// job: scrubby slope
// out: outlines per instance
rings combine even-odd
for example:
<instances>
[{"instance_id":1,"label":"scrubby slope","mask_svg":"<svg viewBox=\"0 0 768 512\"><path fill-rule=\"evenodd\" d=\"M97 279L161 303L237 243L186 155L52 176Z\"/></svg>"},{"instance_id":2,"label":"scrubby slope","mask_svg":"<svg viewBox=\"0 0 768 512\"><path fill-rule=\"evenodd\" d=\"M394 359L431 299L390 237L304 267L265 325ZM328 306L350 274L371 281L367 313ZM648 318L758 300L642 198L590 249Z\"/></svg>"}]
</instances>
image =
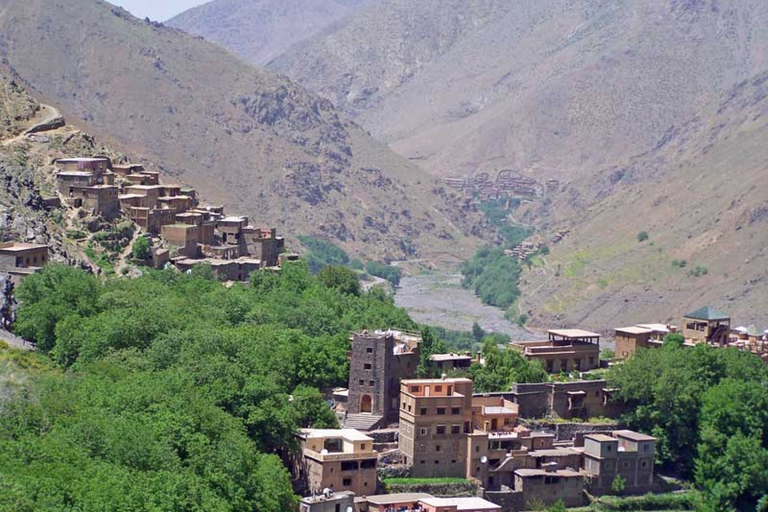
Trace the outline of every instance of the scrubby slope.
<instances>
[{"instance_id":1,"label":"scrubby slope","mask_svg":"<svg viewBox=\"0 0 768 512\"><path fill-rule=\"evenodd\" d=\"M315 233L339 242L349 251L373 258L449 253L460 257L476 242L465 235L471 223L428 176L371 139L360 128L341 117L330 104L283 79L247 65L218 46L168 28L135 19L125 11L98 0L30 1L20 2L5 0L0 1L0 54L23 81L60 107L70 117L85 120L98 136L109 137L124 152L159 164L167 181L174 178L197 188L207 200L224 203L230 211L250 215L255 223L274 225L287 234Z\"/></svg>"},{"instance_id":2,"label":"scrubby slope","mask_svg":"<svg viewBox=\"0 0 768 512\"><path fill-rule=\"evenodd\" d=\"M570 187L548 207L530 213L552 226L569 226L574 229L564 243L554 246L545 268L535 268L524 277L522 308L533 315L535 323L542 326L558 323L606 329L642 322L659 321L680 322L683 313L708 304L730 313L738 324L756 323L766 329L768 296L768 144L768 72L737 85L717 107L669 131L652 150L633 159L624 166L614 166L599 173L587 188ZM649 233L648 241L637 241L641 230Z\"/></svg>"},{"instance_id":3,"label":"scrubby slope","mask_svg":"<svg viewBox=\"0 0 768 512\"><path fill-rule=\"evenodd\" d=\"M294 45L311 37L372 0L215 0L189 10L169 20L166 24L223 45L254 64L264 65Z\"/></svg>"}]
</instances>

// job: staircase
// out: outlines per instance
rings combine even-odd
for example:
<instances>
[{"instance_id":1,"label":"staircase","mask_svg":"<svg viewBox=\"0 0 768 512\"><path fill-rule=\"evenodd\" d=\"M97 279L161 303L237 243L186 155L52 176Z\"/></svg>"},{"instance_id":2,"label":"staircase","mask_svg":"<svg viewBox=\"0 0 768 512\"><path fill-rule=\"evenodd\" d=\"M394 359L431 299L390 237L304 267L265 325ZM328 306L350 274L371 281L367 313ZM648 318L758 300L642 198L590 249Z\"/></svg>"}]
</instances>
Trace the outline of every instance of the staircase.
<instances>
[{"instance_id":1,"label":"staircase","mask_svg":"<svg viewBox=\"0 0 768 512\"><path fill-rule=\"evenodd\" d=\"M375 415L362 413L364 414L348 414L344 423L344 428L348 428L363 431L369 431L375 429L384 417Z\"/></svg>"}]
</instances>

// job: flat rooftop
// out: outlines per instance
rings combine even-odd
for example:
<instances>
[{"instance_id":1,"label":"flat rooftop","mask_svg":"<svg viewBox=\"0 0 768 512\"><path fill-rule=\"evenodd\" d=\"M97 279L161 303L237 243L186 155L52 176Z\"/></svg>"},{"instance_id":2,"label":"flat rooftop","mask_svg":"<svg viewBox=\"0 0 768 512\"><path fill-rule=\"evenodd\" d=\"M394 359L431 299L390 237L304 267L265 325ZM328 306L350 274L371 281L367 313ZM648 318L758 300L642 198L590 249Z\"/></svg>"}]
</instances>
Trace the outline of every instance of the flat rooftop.
<instances>
[{"instance_id":1,"label":"flat rooftop","mask_svg":"<svg viewBox=\"0 0 768 512\"><path fill-rule=\"evenodd\" d=\"M58 171L57 176L83 177L91 177L95 174L91 171Z\"/></svg>"},{"instance_id":2,"label":"flat rooftop","mask_svg":"<svg viewBox=\"0 0 768 512\"><path fill-rule=\"evenodd\" d=\"M515 409L509 408L502 406L483 406L483 413L486 415L513 415L518 413Z\"/></svg>"},{"instance_id":3,"label":"flat rooftop","mask_svg":"<svg viewBox=\"0 0 768 512\"><path fill-rule=\"evenodd\" d=\"M664 324L653 323L649 324L638 324L637 327L639 327L653 330L658 332L669 333L670 331L669 327Z\"/></svg>"},{"instance_id":4,"label":"flat rooftop","mask_svg":"<svg viewBox=\"0 0 768 512\"><path fill-rule=\"evenodd\" d=\"M62 158L54 160L57 163L72 163L93 162L104 162L109 160L105 157L78 157L76 158Z\"/></svg>"},{"instance_id":5,"label":"flat rooftop","mask_svg":"<svg viewBox=\"0 0 768 512\"><path fill-rule=\"evenodd\" d=\"M423 385L449 383L461 383L472 382L472 379L458 377L456 378L434 379L407 379L401 380L401 384L412 385L414 384L419 385Z\"/></svg>"},{"instance_id":6,"label":"flat rooftop","mask_svg":"<svg viewBox=\"0 0 768 512\"><path fill-rule=\"evenodd\" d=\"M583 475L579 472L572 470L566 469L549 472L541 469L519 469L515 471L515 474L525 477L540 476L557 476L569 478L576 477L582 477Z\"/></svg>"},{"instance_id":7,"label":"flat rooftop","mask_svg":"<svg viewBox=\"0 0 768 512\"><path fill-rule=\"evenodd\" d=\"M300 431L303 437L308 439L338 437L346 439L350 441L372 441L372 438L355 429L301 429Z\"/></svg>"},{"instance_id":8,"label":"flat rooftop","mask_svg":"<svg viewBox=\"0 0 768 512\"><path fill-rule=\"evenodd\" d=\"M438 362L447 361L461 361L470 360L473 358L467 355L461 354L435 354L430 357L430 360Z\"/></svg>"},{"instance_id":9,"label":"flat rooftop","mask_svg":"<svg viewBox=\"0 0 768 512\"><path fill-rule=\"evenodd\" d=\"M627 327L617 328L614 330L618 333L634 334L636 335L645 334L649 334L655 331L653 329L645 328L638 326Z\"/></svg>"},{"instance_id":10,"label":"flat rooftop","mask_svg":"<svg viewBox=\"0 0 768 512\"><path fill-rule=\"evenodd\" d=\"M599 434L590 434L584 435L585 439L591 439L600 442L612 441L616 441L618 440L614 437L605 434L601 434L597 433Z\"/></svg>"},{"instance_id":11,"label":"flat rooftop","mask_svg":"<svg viewBox=\"0 0 768 512\"><path fill-rule=\"evenodd\" d=\"M151 190L159 190L165 188L163 185L142 185L136 184L134 185L126 185L125 188L128 189Z\"/></svg>"},{"instance_id":12,"label":"flat rooftop","mask_svg":"<svg viewBox=\"0 0 768 512\"><path fill-rule=\"evenodd\" d=\"M614 436L622 437L636 441L655 441L657 438L644 434L640 433L630 430L619 430L614 432Z\"/></svg>"},{"instance_id":13,"label":"flat rooftop","mask_svg":"<svg viewBox=\"0 0 768 512\"><path fill-rule=\"evenodd\" d=\"M432 495L425 493L393 493L393 494L366 496L365 501L377 505L388 505L402 503L415 503L427 499L433 498Z\"/></svg>"},{"instance_id":14,"label":"flat rooftop","mask_svg":"<svg viewBox=\"0 0 768 512\"><path fill-rule=\"evenodd\" d=\"M48 249L48 246L43 244L32 244L28 243L12 242L13 243L0 244L0 252L19 252L31 250L42 249Z\"/></svg>"},{"instance_id":15,"label":"flat rooftop","mask_svg":"<svg viewBox=\"0 0 768 512\"><path fill-rule=\"evenodd\" d=\"M300 502L307 504L314 504L326 502L332 502L336 501L349 499L354 497L354 493L350 491L333 491L329 497L326 497L322 494L302 498Z\"/></svg>"},{"instance_id":16,"label":"flat rooftop","mask_svg":"<svg viewBox=\"0 0 768 512\"><path fill-rule=\"evenodd\" d=\"M556 329L554 330L549 330L548 333L557 336L568 338L600 337L600 334L584 330L578 329Z\"/></svg>"},{"instance_id":17,"label":"flat rooftop","mask_svg":"<svg viewBox=\"0 0 768 512\"><path fill-rule=\"evenodd\" d=\"M456 507L458 511L495 511L502 510L500 506L479 497L461 497L443 498L431 497L419 500L419 501L431 507Z\"/></svg>"}]
</instances>

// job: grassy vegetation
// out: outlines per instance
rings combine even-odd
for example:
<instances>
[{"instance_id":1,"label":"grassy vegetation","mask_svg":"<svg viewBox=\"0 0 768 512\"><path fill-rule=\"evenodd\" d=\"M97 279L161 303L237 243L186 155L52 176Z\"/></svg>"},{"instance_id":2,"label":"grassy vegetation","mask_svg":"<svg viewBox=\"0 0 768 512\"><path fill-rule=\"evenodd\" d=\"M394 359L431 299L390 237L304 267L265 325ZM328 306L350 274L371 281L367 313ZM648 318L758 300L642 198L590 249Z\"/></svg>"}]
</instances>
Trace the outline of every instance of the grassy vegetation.
<instances>
[{"instance_id":1,"label":"grassy vegetation","mask_svg":"<svg viewBox=\"0 0 768 512\"><path fill-rule=\"evenodd\" d=\"M388 486L391 485L433 485L456 484L469 484L469 481L463 478L449 478L388 478L383 480L384 484Z\"/></svg>"}]
</instances>

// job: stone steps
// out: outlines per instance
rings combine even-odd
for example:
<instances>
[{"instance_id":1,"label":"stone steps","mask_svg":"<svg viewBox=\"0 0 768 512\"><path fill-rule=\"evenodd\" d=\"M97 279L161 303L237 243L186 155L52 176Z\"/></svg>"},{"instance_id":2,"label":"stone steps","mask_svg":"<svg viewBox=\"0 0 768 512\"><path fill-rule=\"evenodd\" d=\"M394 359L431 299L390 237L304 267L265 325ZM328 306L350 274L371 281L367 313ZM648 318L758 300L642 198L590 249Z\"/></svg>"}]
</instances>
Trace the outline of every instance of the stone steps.
<instances>
[{"instance_id":1,"label":"stone steps","mask_svg":"<svg viewBox=\"0 0 768 512\"><path fill-rule=\"evenodd\" d=\"M370 414L348 414L344 424L344 428L356 429L362 431L368 431L374 429L381 421L383 417Z\"/></svg>"}]
</instances>

